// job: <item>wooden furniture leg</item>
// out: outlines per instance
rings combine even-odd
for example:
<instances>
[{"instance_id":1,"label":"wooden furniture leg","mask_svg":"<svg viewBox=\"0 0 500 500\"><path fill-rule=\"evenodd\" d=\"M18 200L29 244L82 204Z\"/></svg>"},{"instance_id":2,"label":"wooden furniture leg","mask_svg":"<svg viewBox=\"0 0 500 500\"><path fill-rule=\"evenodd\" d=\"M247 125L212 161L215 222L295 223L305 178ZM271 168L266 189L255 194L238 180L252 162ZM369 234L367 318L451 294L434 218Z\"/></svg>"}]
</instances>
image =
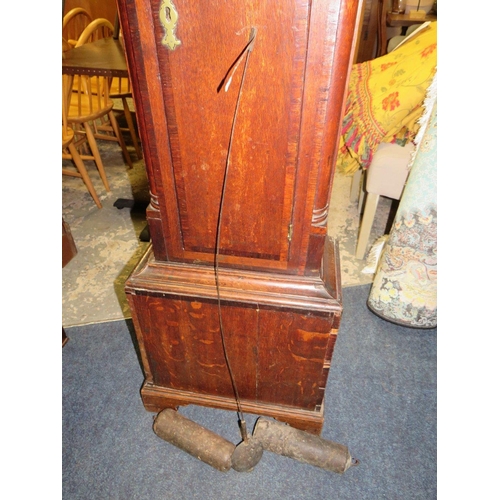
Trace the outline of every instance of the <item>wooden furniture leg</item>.
<instances>
[{"instance_id":1,"label":"wooden furniture leg","mask_svg":"<svg viewBox=\"0 0 500 500\"><path fill-rule=\"evenodd\" d=\"M356 259L362 260L365 255L368 242L380 196L373 193L368 193L366 197L366 202L357 244L356 253Z\"/></svg>"}]
</instances>

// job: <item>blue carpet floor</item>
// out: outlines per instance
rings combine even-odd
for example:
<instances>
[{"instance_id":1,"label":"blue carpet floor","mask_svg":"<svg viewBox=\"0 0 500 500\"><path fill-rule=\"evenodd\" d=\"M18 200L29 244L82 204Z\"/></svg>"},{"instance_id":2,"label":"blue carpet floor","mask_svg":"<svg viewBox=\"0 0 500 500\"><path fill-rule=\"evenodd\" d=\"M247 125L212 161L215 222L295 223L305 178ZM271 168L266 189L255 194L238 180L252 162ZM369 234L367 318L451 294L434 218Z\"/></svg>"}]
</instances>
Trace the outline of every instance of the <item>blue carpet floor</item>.
<instances>
[{"instance_id":1,"label":"blue carpet floor","mask_svg":"<svg viewBox=\"0 0 500 500\"><path fill-rule=\"evenodd\" d=\"M379 499L430 500L437 497L436 436L436 330L418 330L397 326L375 316L365 307L370 285L344 288L344 312L326 392L323 437L346 445L360 464L340 475L267 452L251 473L219 472L157 437L152 430L153 414L144 410L139 392L143 377L133 341L133 327L130 321L120 321L66 329L69 340L62 352L63 396L62 460L63 496L64 500L199 499L210 500L239 499ZM180 410L183 414L235 443L240 440L235 413L190 406ZM251 430L256 417L246 415Z\"/></svg>"}]
</instances>

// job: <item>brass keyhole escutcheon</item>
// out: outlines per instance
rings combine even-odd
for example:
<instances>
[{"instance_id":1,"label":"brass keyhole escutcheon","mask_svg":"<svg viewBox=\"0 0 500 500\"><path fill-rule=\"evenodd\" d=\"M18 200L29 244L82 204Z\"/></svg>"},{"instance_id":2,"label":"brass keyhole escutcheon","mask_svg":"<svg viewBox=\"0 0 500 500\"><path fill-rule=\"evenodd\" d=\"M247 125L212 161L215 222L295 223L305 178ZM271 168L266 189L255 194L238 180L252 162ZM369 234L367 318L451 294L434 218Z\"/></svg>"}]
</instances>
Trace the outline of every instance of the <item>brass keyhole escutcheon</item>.
<instances>
[{"instance_id":1,"label":"brass keyhole escutcheon","mask_svg":"<svg viewBox=\"0 0 500 500\"><path fill-rule=\"evenodd\" d=\"M161 23L165 30L165 35L161 43L169 48L169 49L174 50L182 42L175 36L175 31L177 26L178 14L177 10L173 4L172 0L163 0L160 7L159 16Z\"/></svg>"}]
</instances>

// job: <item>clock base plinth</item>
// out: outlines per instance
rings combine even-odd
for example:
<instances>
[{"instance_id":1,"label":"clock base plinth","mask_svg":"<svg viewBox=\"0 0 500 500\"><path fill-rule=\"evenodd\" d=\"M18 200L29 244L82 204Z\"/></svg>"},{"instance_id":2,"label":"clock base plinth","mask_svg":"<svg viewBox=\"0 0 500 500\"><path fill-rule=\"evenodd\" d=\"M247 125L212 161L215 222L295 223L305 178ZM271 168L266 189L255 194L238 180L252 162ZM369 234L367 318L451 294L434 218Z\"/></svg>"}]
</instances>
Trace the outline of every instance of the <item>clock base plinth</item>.
<instances>
[{"instance_id":1,"label":"clock base plinth","mask_svg":"<svg viewBox=\"0 0 500 500\"><path fill-rule=\"evenodd\" d=\"M158 412L165 408L192 404L230 410L237 410L235 394L224 352L225 347L243 412L268 416L315 434L320 434L323 423L323 400L329 370L342 312L338 253L334 241L327 238L321 275L313 276L292 275L229 268L219 269L220 315L214 269L206 265L157 261L150 249L127 281L125 288L130 306L146 378L141 391L144 407L150 411Z\"/></svg>"},{"instance_id":2,"label":"clock base plinth","mask_svg":"<svg viewBox=\"0 0 500 500\"><path fill-rule=\"evenodd\" d=\"M207 407L228 410L237 412L237 407L234 398L228 398L212 396L173 390L163 387L158 387L151 384L145 383L141 389L141 397L146 410L157 413L166 408L178 409L178 407L192 404ZM324 414L323 405L319 410L309 411L295 408L242 400L241 407L243 413L266 416L288 424L295 428L317 435L321 434L324 421Z\"/></svg>"}]
</instances>

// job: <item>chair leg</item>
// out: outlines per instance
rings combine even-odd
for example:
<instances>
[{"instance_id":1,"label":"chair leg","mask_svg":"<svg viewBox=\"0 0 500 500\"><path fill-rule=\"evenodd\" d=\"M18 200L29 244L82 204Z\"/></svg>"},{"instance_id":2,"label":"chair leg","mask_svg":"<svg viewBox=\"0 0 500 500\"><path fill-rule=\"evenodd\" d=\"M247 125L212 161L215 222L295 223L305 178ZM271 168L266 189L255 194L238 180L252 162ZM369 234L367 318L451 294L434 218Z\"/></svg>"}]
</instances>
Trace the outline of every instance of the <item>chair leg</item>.
<instances>
[{"instance_id":1,"label":"chair leg","mask_svg":"<svg viewBox=\"0 0 500 500\"><path fill-rule=\"evenodd\" d=\"M91 180L89 176L86 168L80 156L73 143L68 144L68 148L76 167L80 174L82 179L98 208L101 209L102 205L96 192Z\"/></svg>"},{"instance_id":2,"label":"chair leg","mask_svg":"<svg viewBox=\"0 0 500 500\"><path fill-rule=\"evenodd\" d=\"M109 116L111 125L115 134L119 141L119 143L122 149L125 160L129 168L133 168L133 165L125 143L120 129L115 116L114 115L113 111L110 111L108 115Z\"/></svg>"},{"instance_id":3,"label":"chair leg","mask_svg":"<svg viewBox=\"0 0 500 500\"><path fill-rule=\"evenodd\" d=\"M358 202L358 215L361 216L363 210L363 206L365 198L365 192L364 188L361 188Z\"/></svg>"},{"instance_id":4,"label":"chair leg","mask_svg":"<svg viewBox=\"0 0 500 500\"><path fill-rule=\"evenodd\" d=\"M362 169L359 169L354 173L351 184L350 201L353 202L357 202L359 198L362 178Z\"/></svg>"},{"instance_id":5,"label":"chair leg","mask_svg":"<svg viewBox=\"0 0 500 500\"><path fill-rule=\"evenodd\" d=\"M367 174L365 169L361 169L359 187L358 209L358 215L361 217L363 211L366 192L365 187Z\"/></svg>"},{"instance_id":6,"label":"chair leg","mask_svg":"<svg viewBox=\"0 0 500 500\"><path fill-rule=\"evenodd\" d=\"M138 139L135 128L135 125L127 102L127 98L122 98L124 113L125 117L134 147L138 159L142 159L142 150L139 144Z\"/></svg>"},{"instance_id":7,"label":"chair leg","mask_svg":"<svg viewBox=\"0 0 500 500\"><path fill-rule=\"evenodd\" d=\"M106 191L110 193L110 188L100 154L91 128L87 121L84 125L88 142L93 156Z\"/></svg>"},{"instance_id":8,"label":"chair leg","mask_svg":"<svg viewBox=\"0 0 500 500\"><path fill-rule=\"evenodd\" d=\"M373 193L367 193L366 202L364 212L361 223L361 227L359 233L355 257L360 260L364 259L374 219L380 196Z\"/></svg>"}]
</instances>

